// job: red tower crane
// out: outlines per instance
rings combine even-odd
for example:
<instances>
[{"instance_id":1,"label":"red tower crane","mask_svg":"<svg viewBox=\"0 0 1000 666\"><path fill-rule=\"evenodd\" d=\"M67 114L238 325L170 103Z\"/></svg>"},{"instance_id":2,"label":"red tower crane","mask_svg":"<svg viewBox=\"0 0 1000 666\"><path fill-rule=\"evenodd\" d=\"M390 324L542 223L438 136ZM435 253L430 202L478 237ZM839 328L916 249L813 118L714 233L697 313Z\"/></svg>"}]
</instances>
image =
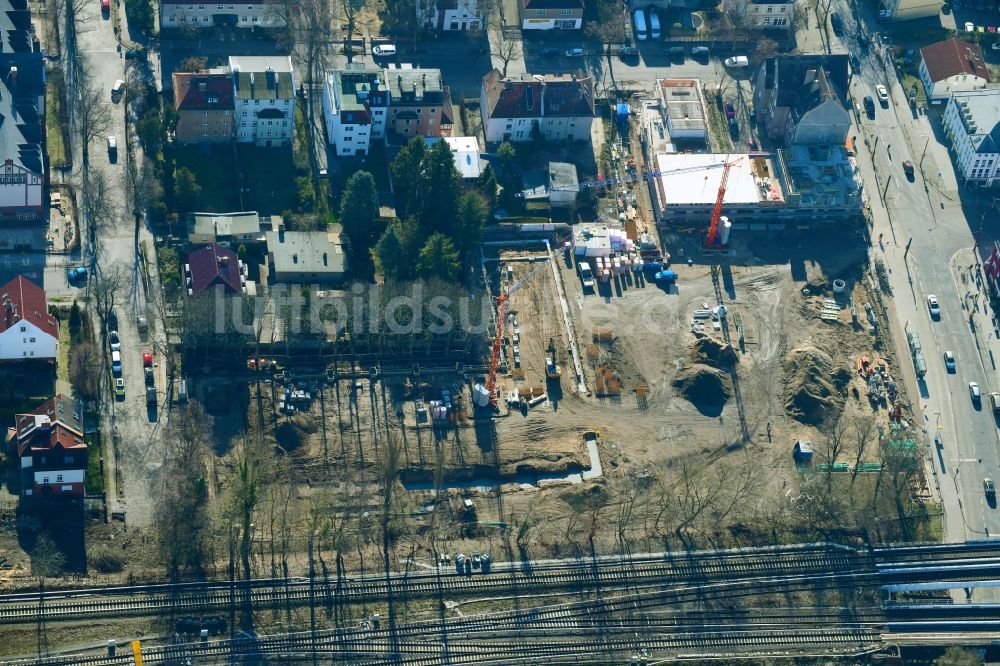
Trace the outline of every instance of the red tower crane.
<instances>
[{"instance_id":1,"label":"red tower crane","mask_svg":"<svg viewBox=\"0 0 1000 666\"><path fill-rule=\"evenodd\" d=\"M526 275L502 292L496 299L497 314L496 325L496 334L493 342L486 388L489 392L491 405L497 407L497 398L495 390L496 384L496 373L500 358L500 354L503 336L503 330L506 314L506 305L512 294L521 288L529 278L547 265L549 260L545 259L542 263L537 266Z\"/></svg>"},{"instance_id":2,"label":"red tower crane","mask_svg":"<svg viewBox=\"0 0 1000 666\"><path fill-rule=\"evenodd\" d=\"M730 171L731 167L739 162L739 159L729 162L728 161L723 164L723 169L716 201L713 210L707 236L705 242L705 247L710 248L716 245L716 236L718 232L718 226Z\"/></svg>"}]
</instances>

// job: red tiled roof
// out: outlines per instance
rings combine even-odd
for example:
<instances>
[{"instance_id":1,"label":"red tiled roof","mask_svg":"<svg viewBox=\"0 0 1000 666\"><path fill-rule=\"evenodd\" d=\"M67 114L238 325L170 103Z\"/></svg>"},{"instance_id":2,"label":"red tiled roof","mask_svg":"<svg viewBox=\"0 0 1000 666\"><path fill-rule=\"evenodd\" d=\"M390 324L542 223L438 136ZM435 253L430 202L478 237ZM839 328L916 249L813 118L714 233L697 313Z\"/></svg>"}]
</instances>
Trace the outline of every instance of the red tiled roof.
<instances>
[{"instance_id":1,"label":"red tiled roof","mask_svg":"<svg viewBox=\"0 0 1000 666\"><path fill-rule=\"evenodd\" d=\"M86 448L81 424L79 419L80 407L76 401L59 393L29 413L15 415L15 426L8 429L8 439L17 447L19 455L23 455L27 449L40 450L50 449L58 445L65 449Z\"/></svg>"},{"instance_id":2,"label":"red tiled roof","mask_svg":"<svg viewBox=\"0 0 1000 666\"><path fill-rule=\"evenodd\" d=\"M189 253L188 262L190 269L190 282L187 286L191 290L193 295L198 294L217 284L223 284L234 293L238 294L242 292L239 267L239 260L236 252L216 244L212 244Z\"/></svg>"},{"instance_id":3,"label":"red tiled roof","mask_svg":"<svg viewBox=\"0 0 1000 666\"><path fill-rule=\"evenodd\" d=\"M488 118L521 118L594 116L593 79L582 71L567 76L547 75L541 80L528 76L518 79L504 79L497 69L483 77L483 87L486 93Z\"/></svg>"},{"instance_id":4,"label":"red tiled roof","mask_svg":"<svg viewBox=\"0 0 1000 666\"><path fill-rule=\"evenodd\" d=\"M990 78L980 47L976 44L952 38L921 48L920 53L925 63L932 82L937 82L959 74L969 74L978 76L989 82Z\"/></svg>"},{"instance_id":5,"label":"red tiled roof","mask_svg":"<svg viewBox=\"0 0 1000 666\"><path fill-rule=\"evenodd\" d=\"M58 338L58 322L47 312L46 295L43 289L24 277L19 275L15 278L0 288L0 334L22 320L29 321L43 331L54 338Z\"/></svg>"},{"instance_id":6,"label":"red tiled roof","mask_svg":"<svg viewBox=\"0 0 1000 666\"><path fill-rule=\"evenodd\" d=\"M182 72L174 72L172 76L174 89L175 109L179 111L195 110L234 109L233 92L233 83L231 77L225 74L213 74ZM210 103L210 99L217 100Z\"/></svg>"}]
</instances>

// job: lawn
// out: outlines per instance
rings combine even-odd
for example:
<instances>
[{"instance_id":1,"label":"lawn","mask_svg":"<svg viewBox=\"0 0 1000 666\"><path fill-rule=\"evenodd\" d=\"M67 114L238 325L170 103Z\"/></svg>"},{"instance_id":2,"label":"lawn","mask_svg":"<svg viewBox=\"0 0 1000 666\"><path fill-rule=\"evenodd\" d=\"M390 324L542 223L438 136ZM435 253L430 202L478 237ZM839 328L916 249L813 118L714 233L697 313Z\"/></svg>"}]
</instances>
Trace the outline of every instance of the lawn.
<instances>
[{"instance_id":1,"label":"lawn","mask_svg":"<svg viewBox=\"0 0 1000 666\"><path fill-rule=\"evenodd\" d=\"M84 437L88 447L88 464L85 476L85 491L88 495L93 494L101 494L104 490L104 481L103 476L100 435L97 433L87 433Z\"/></svg>"},{"instance_id":2,"label":"lawn","mask_svg":"<svg viewBox=\"0 0 1000 666\"><path fill-rule=\"evenodd\" d=\"M197 210L205 212L232 212L241 210L239 204L238 183L233 150L230 144L211 145L213 144L187 145L174 144L170 149L168 159L174 159L175 169L186 168L193 172L201 189Z\"/></svg>"},{"instance_id":3,"label":"lawn","mask_svg":"<svg viewBox=\"0 0 1000 666\"><path fill-rule=\"evenodd\" d=\"M239 167L241 171L244 189L244 210L257 210L261 215L280 214L286 210L296 210L300 208L298 192L296 184L296 172L292 151L287 148L259 148L248 145L237 147Z\"/></svg>"},{"instance_id":4,"label":"lawn","mask_svg":"<svg viewBox=\"0 0 1000 666\"><path fill-rule=\"evenodd\" d=\"M66 166L68 157L66 151L65 134L66 124L64 102L64 85L61 71L54 69L47 72L46 99L46 143L50 166L55 167Z\"/></svg>"},{"instance_id":5,"label":"lawn","mask_svg":"<svg viewBox=\"0 0 1000 666\"><path fill-rule=\"evenodd\" d=\"M915 86L916 92L916 100L918 104L925 105L927 100L923 85L917 77L909 73L905 73L903 76L902 83L908 99L909 99L910 92Z\"/></svg>"}]
</instances>

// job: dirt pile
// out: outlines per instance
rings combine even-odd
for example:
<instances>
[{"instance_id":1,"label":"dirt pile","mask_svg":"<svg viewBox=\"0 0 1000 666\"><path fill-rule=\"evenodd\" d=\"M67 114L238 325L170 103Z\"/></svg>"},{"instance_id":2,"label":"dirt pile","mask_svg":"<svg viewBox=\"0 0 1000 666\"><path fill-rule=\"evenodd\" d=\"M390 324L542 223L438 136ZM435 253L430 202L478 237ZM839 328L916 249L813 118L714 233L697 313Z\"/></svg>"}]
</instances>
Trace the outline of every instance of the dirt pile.
<instances>
[{"instance_id":1,"label":"dirt pile","mask_svg":"<svg viewBox=\"0 0 1000 666\"><path fill-rule=\"evenodd\" d=\"M846 369L836 368L830 356L813 346L804 346L792 350L785 358L783 364L785 376L786 399L785 408L791 417L805 424L815 425L839 414L844 405L845 397L840 388L845 373L850 374Z\"/></svg>"},{"instance_id":2,"label":"dirt pile","mask_svg":"<svg viewBox=\"0 0 1000 666\"><path fill-rule=\"evenodd\" d=\"M696 339L692 353L692 360L696 363L701 363L720 368L730 368L738 362L738 355L733 346L715 337L708 335L704 335Z\"/></svg>"},{"instance_id":3,"label":"dirt pile","mask_svg":"<svg viewBox=\"0 0 1000 666\"><path fill-rule=\"evenodd\" d=\"M732 383L728 374L705 364L696 363L684 367L675 376L672 385L679 394L693 404L703 413L718 414L732 394Z\"/></svg>"}]
</instances>

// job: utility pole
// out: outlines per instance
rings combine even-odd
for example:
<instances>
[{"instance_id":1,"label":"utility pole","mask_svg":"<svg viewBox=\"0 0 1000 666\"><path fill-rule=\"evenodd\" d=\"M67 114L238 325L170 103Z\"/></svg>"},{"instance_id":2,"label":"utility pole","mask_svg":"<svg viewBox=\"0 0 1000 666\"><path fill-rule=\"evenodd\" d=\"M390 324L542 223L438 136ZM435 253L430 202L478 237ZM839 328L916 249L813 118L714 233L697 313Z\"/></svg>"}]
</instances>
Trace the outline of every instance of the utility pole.
<instances>
[{"instance_id":1,"label":"utility pole","mask_svg":"<svg viewBox=\"0 0 1000 666\"><path fill-rule=\"evenodd\" d=\"M911 237L910 237L907 242L904 252L904 258L908 254L913 238Z\"/></svg>"}]
</instances>

